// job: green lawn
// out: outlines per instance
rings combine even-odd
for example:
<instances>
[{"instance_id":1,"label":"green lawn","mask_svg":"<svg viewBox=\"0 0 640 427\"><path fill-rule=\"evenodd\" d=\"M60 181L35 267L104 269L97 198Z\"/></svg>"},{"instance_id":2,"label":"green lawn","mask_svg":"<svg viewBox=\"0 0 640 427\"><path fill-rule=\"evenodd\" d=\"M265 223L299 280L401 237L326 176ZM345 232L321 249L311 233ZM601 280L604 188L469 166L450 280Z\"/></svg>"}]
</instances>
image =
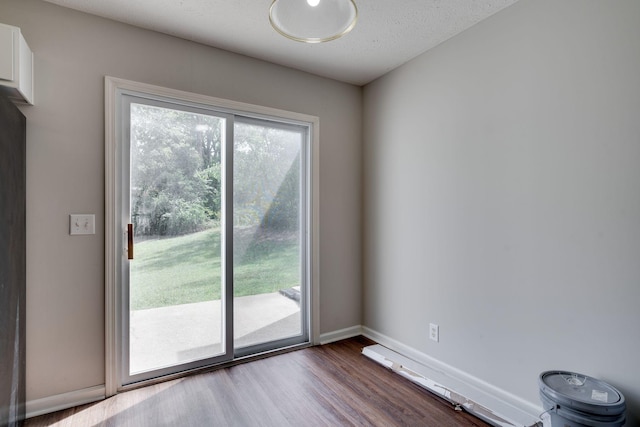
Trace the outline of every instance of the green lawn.
<instances>
[{"instance_id":1,"label":"green lawn","mask_svg":"<svg viewBox=\"0 0 640 427\"><path fill-rule=\"evenodd\" d=\"M216 228L184 236L149 240L135 244L135 258L131 263L130 278L130 309L134 310L220 299L221 283L220 231ZM299 243L297 238L289 234L263 233L259 235L244 231L234 234L234 246L238 248L234 254L234 296L242 296L269 293L299 285L300 281Z\"/></svg>"}]
</instances>

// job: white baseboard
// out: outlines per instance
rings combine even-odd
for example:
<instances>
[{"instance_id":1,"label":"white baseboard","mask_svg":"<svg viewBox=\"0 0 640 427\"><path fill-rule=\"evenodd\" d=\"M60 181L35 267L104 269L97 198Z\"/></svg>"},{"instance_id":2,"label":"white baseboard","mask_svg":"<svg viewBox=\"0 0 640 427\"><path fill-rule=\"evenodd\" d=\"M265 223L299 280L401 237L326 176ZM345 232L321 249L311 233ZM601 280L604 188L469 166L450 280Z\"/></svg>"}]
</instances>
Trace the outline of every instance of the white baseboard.
<instances>
[{"instance_id":1,"label":"white baseboard","mask_svg":"<svg viewBox=\"0 0 640 427\"><path fill-rule=\"evenodd\" d=\"M105 385L101 385L92 387L37 399L26 401L26 418L30 418L85 404L105 399Z\"/></svg>"},{"instance_id":2,"label":"white baseboard","mask_svg":"<svg viewBox=\"0 0 640 427\"><path fill-rule=\"evenodd\" d=\"M351 338L355 336L362 335L362 325L356 325L351 327L331 332L320 334L319 340L319 344L323 345L326 344L344 339Z\"/></svg>"},{"instance_id":3,"label":"white baseboard","mask_svg":"<svg viewBox=\"0 0 640 427\"><path fill-rule=\"evenodd\" d=\"M519 397L495 386L470 374L445 363L413 348L367 327L362 327L362 334L385 347L419 363L427 366L455 379L485 392L526 413L536 417L543 411L542 407Z\"/></svg>"}]
</instances>

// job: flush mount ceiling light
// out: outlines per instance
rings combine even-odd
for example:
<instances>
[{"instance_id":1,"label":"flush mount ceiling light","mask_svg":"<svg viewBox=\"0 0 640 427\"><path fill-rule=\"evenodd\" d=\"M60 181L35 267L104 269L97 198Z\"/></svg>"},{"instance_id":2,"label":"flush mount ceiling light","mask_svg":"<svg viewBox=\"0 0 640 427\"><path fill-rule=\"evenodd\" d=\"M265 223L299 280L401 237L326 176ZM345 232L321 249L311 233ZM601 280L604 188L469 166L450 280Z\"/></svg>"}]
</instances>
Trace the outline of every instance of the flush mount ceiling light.
<instances>
[{"instance_id":1,"label":"flush mount ceiling light","mask_svg":"<svg viewBox=\"0 0 640 427\"><path fill-rule=\"evenodd\" d=\"M356 23L358 15L357 8L353 0L274 0L270 8L269 16L271 24L275 30L284 36L293 40L309 43L320 43L338 39L352 30Z\"/></svg>"}]
</instances>

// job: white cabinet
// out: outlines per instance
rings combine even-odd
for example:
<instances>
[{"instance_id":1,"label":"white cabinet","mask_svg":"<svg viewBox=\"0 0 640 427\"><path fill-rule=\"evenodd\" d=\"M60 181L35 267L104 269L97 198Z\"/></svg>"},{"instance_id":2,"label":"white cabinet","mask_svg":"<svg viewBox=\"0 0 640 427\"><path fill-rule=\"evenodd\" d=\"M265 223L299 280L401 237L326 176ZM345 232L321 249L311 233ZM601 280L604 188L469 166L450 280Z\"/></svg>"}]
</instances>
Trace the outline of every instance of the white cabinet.
<instances>
[{"instance_id":1,"label":"white cabinet","mask_svg":"<svg viewBox=\"0 0 640 427\"><path fill-rule=\"evenodd\" d=\"M0 24L0 90L10 98L16 102L34 104L33 77L33 54L21 33L20 28L3 24Z\"/></svg>"}]
</instances>

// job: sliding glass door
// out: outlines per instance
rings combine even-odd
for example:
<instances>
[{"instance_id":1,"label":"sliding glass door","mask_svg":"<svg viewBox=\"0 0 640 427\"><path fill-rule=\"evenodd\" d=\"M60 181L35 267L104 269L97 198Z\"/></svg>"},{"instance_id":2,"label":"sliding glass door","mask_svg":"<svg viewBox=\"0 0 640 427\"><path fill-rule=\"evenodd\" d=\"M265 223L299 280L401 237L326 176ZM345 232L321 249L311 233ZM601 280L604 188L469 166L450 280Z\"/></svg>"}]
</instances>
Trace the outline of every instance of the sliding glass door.
<instances>
[{"instance_id":1,"label":"sliding glass door","mask_svg":"<svg viewBox=\"0 0 640 427\"><path fill-rule=\"evenodd\" d=\"M310 125L260 116L253 117L213 106L141 92L121 91L118 95L117 114L120 210L115 227L123 231L118 242L122 249L117 290L119 343L118 369L121 386L233 360L240 357L309 342L309 219L308 210Z\"/></svg>"}]
</instances>

